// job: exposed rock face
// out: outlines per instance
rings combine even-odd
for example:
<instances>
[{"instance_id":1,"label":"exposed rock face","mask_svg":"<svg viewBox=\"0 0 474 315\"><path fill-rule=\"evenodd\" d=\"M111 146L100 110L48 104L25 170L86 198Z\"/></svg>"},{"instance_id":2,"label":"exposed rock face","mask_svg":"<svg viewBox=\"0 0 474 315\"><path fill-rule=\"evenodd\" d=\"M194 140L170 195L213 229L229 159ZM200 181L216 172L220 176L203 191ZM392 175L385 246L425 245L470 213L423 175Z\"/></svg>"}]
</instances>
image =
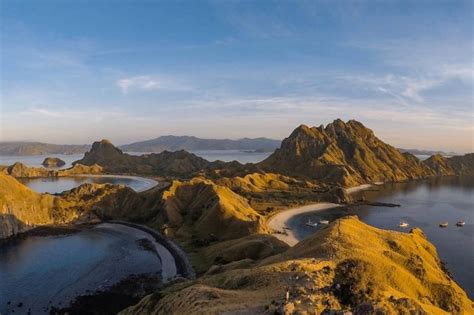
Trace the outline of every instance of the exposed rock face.
<instances>
[{"instance_id":1,"label":"exposed rock face","mask_svg":"<svg viewBox=\"0 0 474 315\"><path fill-rule=\"evenodd\" d=\"M48 167L60 167L65 165L66 163L62 160L58 158L51 157L46 157L42 163L43 166Z\"/></svg>"},{"instance_id":2,"label":"exposed rock face","mask_svg":"<svg viewBox=\"0 0 474 315\"><path fill-rule=\"evenodd\" d=\"M72 164L79 163L85 165L90 165L97 164L103 167L105 172L112 173L154 174L155 175L183 175L190 176L190 174L203 170L208 169L213 165L217 165L219 163L212 163L185 151L170 152L166 151L156 154L150 154L139 156L134 156L124 153L119 149L114 146L107 139L93 144L91 150L85 154L84 158Z\"/></svg>"},{"instance_id":3,"label":"exposed rock face","mask_svg":"<svg viewBox=\"0 0 474 315\"><path fill-rule=\"evenodd\" d=\"M434 171L421 162L414 156L408 153L404 153L378 139L371 130L354 120L346 122L336 120L325 127L309 127L302 125L293 131L291 135L283 141L280 149L259 164L264 169L284 174L305 176L327 182L338 183L349 186L370 182L389 181L400 181L435 175Z\"/></svg>"},{"instance_id":4,"label":"exposed rock face","mask_svg":"<svg viewBox=\"0 0 474 315\"><path fill-rule=\"evenodd\" d=\"M355 217L347 217L336 221L324 229L281 254L264 259L259 266L248 267L244 260L228 271L224 265L222 273L202 277L197 280L174 285L158 293L147 296L136 305L125 310L119 314L201 314L204 308L207 314L267 314L271 313L290 314L317 314L346 311L356 314L443 314L473 314L472 302L465 293L449 276L443 269L434 247L419 229L404 233L380 230L364 224ZM289 300L285 303L285 289L289 288Z\"/></svg>"}]
</instances>

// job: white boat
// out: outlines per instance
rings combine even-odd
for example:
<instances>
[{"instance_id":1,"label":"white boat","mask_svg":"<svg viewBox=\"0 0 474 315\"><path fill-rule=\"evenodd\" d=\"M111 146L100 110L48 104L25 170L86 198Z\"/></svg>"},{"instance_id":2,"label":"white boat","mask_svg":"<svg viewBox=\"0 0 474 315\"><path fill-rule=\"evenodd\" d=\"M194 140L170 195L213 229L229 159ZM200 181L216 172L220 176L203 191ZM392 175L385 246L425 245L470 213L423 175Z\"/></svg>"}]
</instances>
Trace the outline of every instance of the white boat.
<instances>
[{"instance_id":1,"label":"white boat","mask_svg":"<svg viewBox=\"0 0 474 315\"><path fill-rule=\"evenodd\" d=\"M313 227L317 227L318 223L314 222L313 222L310 220L309 219L306 223L307 226Z\"/></svg>"},{"instance_id":2,"label":"white boat","mask_svg":"<svg viewBox=\"0 0 474 315\"><path fill-rule=\"evenodd\" d=\"M329 220L320 220L319 223L322 224L329 224Z\"/></svg>"},{"instance_id":3,"label":"white boat","mask_svg":"<svg viewBox=\"0 0 474 315\"><path fill-rule=\"evenodd\" d=\"M410 225L406 222L403 222L403 221L399 223L399 227L404 228L409 226Z\"/></svg>"},{"instance_id":4,"label":"white boat","mask_svg":"<svg viewBox=\"0 0 474 315\"><path fill-rule=\"evenodd\" d=\"M455 226L462 227L465 225L465 221L459 221L455 224L457 225Z\"/></svg>"},{"instance_id":5,"label":"white boat","mask_svg":"<svg viewBox=\"0 0 474 315\"><path fill-rule=\"evenodd\" d=\"M439 224L439 227L445 228L448 227L448 222L443 222Z\"/></svg>"}]
</instances>

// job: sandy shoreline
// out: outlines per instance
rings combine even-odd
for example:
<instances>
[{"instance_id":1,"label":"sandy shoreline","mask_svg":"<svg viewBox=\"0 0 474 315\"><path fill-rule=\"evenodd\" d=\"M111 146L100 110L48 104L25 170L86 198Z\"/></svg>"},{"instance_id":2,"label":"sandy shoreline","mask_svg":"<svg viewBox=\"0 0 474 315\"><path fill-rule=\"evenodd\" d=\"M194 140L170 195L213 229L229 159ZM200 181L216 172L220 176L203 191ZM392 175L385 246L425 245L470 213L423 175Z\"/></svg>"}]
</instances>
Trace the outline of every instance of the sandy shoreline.
<instances>
[{"instance_id":1,"label":"sandy shoreline","mask_svg":"<svg viewBox=\"0 0 474 315\"><path fill-rule=\"evenodd\" d=\"M77 175L73 175L70 177L94 177L101 178L99 177L106 178L122 178L136 180L145 183L144 187L141 188L136 190L136 192L141 192L146 191L157 186L160 182L153 180L154 179L144 177L127 175L122 175L102 174L81 174Z\"/></svg>"},{"instance_id":2,"label":"sandy shoreline","mask_svg":"<svg viewBox=\"0 0 474 315\"><path fill-rule=\"evenodd\" d=\"M306 213L315 212L336 208L341 206L341 204L331 203L317 203L294 208L288 209L276 214L270 218L267 222L268 226L274 231L286 231L286 234L274 233L272 235L284 242L291 246L296 245L300 240L296 236L292 230L286 229L284 228L288 226L288 223L294 216ZM346 193L350 194L373 187L371 184L364 184L362 185L345 189Z\"/></svg>"}]
</instances>

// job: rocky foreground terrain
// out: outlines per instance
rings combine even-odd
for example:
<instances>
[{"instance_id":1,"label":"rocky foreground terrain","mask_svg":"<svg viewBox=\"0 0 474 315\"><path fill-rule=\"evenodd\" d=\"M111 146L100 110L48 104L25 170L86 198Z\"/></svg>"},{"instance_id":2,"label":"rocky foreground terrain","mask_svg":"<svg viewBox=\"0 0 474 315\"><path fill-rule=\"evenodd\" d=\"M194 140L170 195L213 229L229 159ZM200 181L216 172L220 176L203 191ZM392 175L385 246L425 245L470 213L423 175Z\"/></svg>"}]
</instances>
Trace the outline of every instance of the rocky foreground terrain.
<instances>
[{"instance_id":1,"label":"rocky foreground terrain","mask_svg":"<svg viewBox=\"0 0 474 315\"><path fill-rule=\"evenodd\" d=\"M354 217L346 217L336 221L326 228L287 250L254 263L251 267L242 268L243 261L228 264L196 280L175 284L159 292L146 297L136 305L124 310L119 314L191 314L204 312L208 314L256 314L260 313L311 314L344 314L416 314L473 314L472 303L463 291L444 271L433 245L427 241L422 231L416 228L409 233L391 232L370 227ZM286 290L290 296L286 302Z\"/></svg>"},{"instance_id":2,"label":"rocky foreground terrain","mask_svg":"<svg viewBox=\"0 0 474 315\"><path fill-rule=\"evenodd\" d=\"M435 176L473 174L474 154L450 158L436 155L423 162L384 143L359 122L337 120L325 127L298 127L268 159L257 164L210 162L184 151L132 156L124 153L106 140L94 143L90 151L71 168L53 174L42 168L31 168L18 164L3 168L0 177L0 238L6 238L39 225L99 222L103 220L117 219L148 225L178 243L186 251L198 276L197 280L186 280L175 283L145 298L136 305L124 310L122 314L190 314L195 313L218 314L279 313L294 314L350 311L356 314L473 314L472 302L444 269L434 247L418 228L406 233L383 231L364 224L355 217L342 218L291 248L272 235L267 223L268 216L293 205L327 201L337 203L352 202L343 188L382 181L401 181ZM81 173L135 174L160 177L169 184L138 193L124 186L85 184L59 195L37 194L18 182L14 177L66 176Z\"/></svg>"}]
</instances>

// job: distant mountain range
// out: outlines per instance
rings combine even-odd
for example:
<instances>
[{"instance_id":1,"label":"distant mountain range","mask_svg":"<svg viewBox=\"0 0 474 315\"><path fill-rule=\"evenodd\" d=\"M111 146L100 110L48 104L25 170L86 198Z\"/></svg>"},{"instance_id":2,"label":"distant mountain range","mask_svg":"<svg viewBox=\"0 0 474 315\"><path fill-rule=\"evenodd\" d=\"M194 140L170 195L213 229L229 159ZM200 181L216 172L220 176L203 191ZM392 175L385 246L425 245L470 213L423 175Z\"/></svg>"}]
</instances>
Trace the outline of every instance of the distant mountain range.
<instances>
[{"instance_id":1,"label":"distant mountain range","mask_svg":"<svg viewBox=\"0 0 474 315\"><path fill-rule=\"evenodd\" d=\"M119 147L122 151L131 152L149 152L158 153L164 151L175 151L184 150L189 151L222 150L245 150L263 152L272 152L281 145L281 141L267 138L244 138L236 140L226 139L204 139L191 136L162 136L154 139L127 144ZM0 156L16 155L21 156L59 154L82 154L88 151L92 145L65 145L51 144L36 142L0 142Z\"/></svg>"},{"instance_id":2,"label":"distant mountain range","mask_svg":"<svg viewBox=\"0 0 474 315\"><path fill-rule=\"evenodd\" d=\"M69 155L74 154L82 154L88 151L91 147L91 145L64 145L52 144L36 142L0 142L0 156L27 156L38 155L61 154L65 154Z\"/></svg>"},{"instance_id":3,"label":"distant mountain range","mask_svg":"<svg viewBox=\"0 0 474 315\"><path fill-rule=\"evenodd\" d=\"M167 136L163 136L153 139L120 146L120 149L127 152L150 152L175 151L184 150L188 151L211 150L249 150L263 152L271 152L280 146L281 141L267 138L244 138L236 140L226 139L204 139L191 136L175 136L169 135Z\"/></svg>"},{"instance_id":4,"label":"distant mountain range","mask_svg":"<svg viewBox=\"0 0 474 315\"><path fill-rule=\"evenodd\" d=\"M452 152L448 152L431 150L427 150L411 149L407 149L399 148L398 150L404 153L406 152L415 155L425 155L429 156L433 155L438 154L445 156L449 156L458 155L458 153Z\"/></svg>"}]
</instances>

